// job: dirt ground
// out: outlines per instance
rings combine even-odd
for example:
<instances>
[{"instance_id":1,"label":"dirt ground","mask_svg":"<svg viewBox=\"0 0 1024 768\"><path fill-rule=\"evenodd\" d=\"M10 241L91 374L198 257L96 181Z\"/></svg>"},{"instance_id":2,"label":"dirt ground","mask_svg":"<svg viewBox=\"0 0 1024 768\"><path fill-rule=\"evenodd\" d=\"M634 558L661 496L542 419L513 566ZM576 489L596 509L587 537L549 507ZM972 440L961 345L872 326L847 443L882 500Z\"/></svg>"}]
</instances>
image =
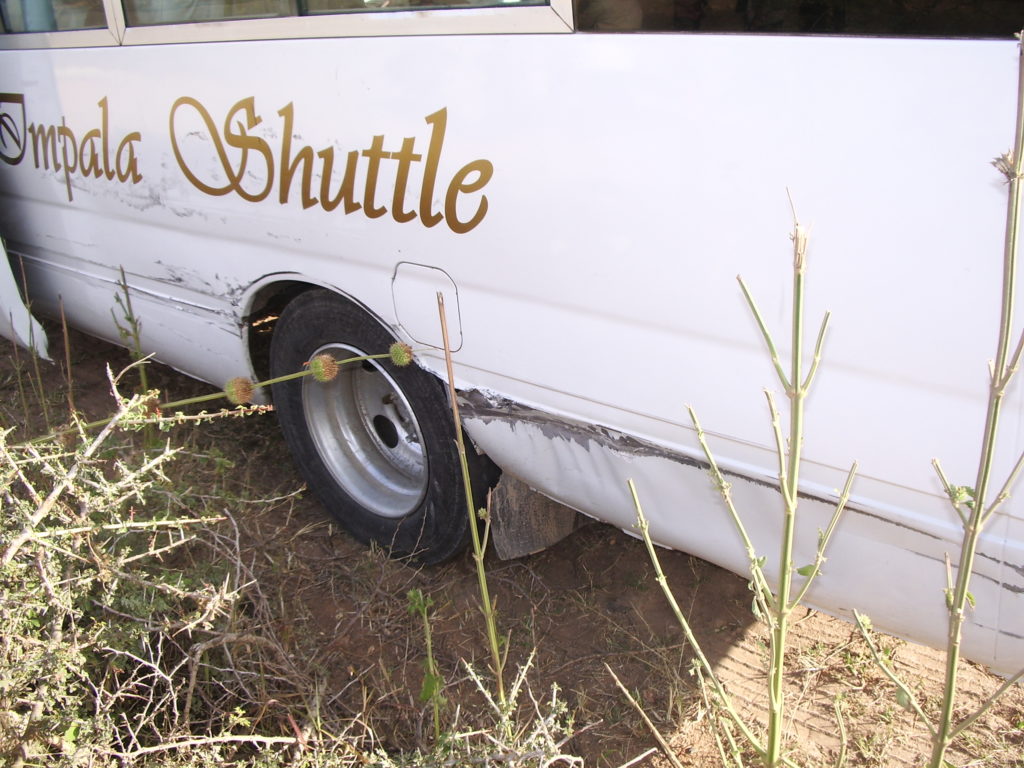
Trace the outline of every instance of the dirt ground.
<instances>
[{"instance_id":1,"label":"dirt ground","mask_svg":"<svg viewBox=\"0 0 1024 768\"><path fill-rule=\"evenodd\" d=\"M459 661L487 664L474 570L469 556L435 569L414 569L366 551L341 532L312 497L291 495L302 487L271 415L239 424L233 420L203 425L199 438L208 453L225 456L240 489L279 501L239 520L252 561L264 562L264 589L276 589L278 632L323 675L323 705L358 714L390 748L416 748L429 728L429 709L418 700L424 661L422 626L407 610L406 591L418 587L435 602L431 612L435 652L444 676L448 716L470 729L480 701ZM707 712L690 670L692 655L659 588L641 542L604 525L589 522L564 541L539 554L511 561L487 561L502 630L508 636L510 671L536 653L527 680L535 698L550 697L554 685L573 713L578 734L566 747L593 766L619 766L646 754L635 766L669 765L639 714L616 687L607 668L618 675L662 733L682 766L720 764L706 727ZM796 624L789 651L788 678L793 753L807 764L832 764L842 745L833 710L838 700L844 715L848 766L903 766L923 764L928 749L924 726L897 704L895 692L875 666L853 625L808 611ZM669 581L719 675L756 723L764 720L764 672L768 638L765 625L753 621L746 580L684 553L664 552L663 563ZM957 765L1024 766L1024 690L1018 685L959 745L952 758ZM118 369L129 361L122 349L73 333L70 353L75 405L92 417L107 415L112 408L104 365ZM940 652L879 636L882 650L930 709L936 706L942 673ZM211 388L153 364L150 378L165 400L208 392ZM1001 681L968 664L961 677L964 711L986 698ZM55 366L44 368L44 376L63 377L63 351L58 331L50 327ZM4 405L3 424L18 423L17 408ZM51 406L56 412L65 405L56 396ZM4 364L10 376L10 352Z\"/></svg>"}]
</instances>

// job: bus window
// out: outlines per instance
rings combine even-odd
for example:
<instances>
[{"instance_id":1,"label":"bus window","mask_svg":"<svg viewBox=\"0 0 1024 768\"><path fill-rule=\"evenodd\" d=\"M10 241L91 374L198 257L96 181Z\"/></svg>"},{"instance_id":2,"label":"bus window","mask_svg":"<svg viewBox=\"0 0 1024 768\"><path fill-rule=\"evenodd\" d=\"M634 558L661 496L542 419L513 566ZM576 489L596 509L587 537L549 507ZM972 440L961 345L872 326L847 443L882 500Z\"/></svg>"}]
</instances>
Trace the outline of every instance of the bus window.
<instances>
[{"instance_id":1,"label":"bus window","mask_svg":"<svg viewBox=\"0 0 1024 768\"><path fill-rule=\"evenodd\" d=\"M127 23L131 26L136 26L237 19L278 17L292 15L295 4L289 0L124 0L124 7Z\"/></svg>"},{"instance_id":2,"label":"bus window","mask_svg":"<svg viewBox=\"0 0 1024 768\"><path fill-rule=\"evenodd\" d=\"M1021 26L1020 3L1013 0L575 0L577 28L585 32L676 31L868 35L890 36L975 37L1010 38Z\"/></svg>"},{"instance_id":3,"label":"bus window","mask_svg":"<svg viewBox=\"0 0 1024 768\"><path fill-rule=\"evenodd\" d=\"M74 30L95 29L105 27L106 23L103 7L103 0L0 0L0 12L5 33L48 32L62 30Z\"/></svg>"},{"instance_id":4,"label":"bus window","mask_svg":"<svg viewBox=\"0 0 1024 768\"><path fill-rule=\"evenodd\" d=\"M545 5L547 0L438 0L123 0L128 26L139 26L193 22L329 14L364 11L482 7L497 7L511 5Z\"/></svg>"},{"instance_id":5,"label":"bus window","mask_svg":"<svg viewBox=\"0 0 1024 768\"><path fill-rule=\"evenodd\" d=\"M356 10L395 10L416 8L429 9L480 7L497 7L511 5L545 5L547 0L299 0L303 13L311 15Z\"/></svg>"},{"instance_id":6,"label":"bus window","mask_svg":"<svg viewBox=\"0 0 1024 768\"><path fill-rule=\"evenodd\" d=\"M643 8L639 0L581 0L577 12L578 28L583 31L608 32L639 31L643 28Z\"/></svg>"}]
</instances>

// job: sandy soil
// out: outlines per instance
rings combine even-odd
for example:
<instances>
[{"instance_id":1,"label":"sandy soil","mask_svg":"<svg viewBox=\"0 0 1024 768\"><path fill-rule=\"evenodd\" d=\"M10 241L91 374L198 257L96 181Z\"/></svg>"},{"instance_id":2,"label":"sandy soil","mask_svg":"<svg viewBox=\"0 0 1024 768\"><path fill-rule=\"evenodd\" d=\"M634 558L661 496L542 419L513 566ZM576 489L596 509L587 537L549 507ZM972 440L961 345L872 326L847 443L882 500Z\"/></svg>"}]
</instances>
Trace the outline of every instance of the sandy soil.
<instances>
[{"instance_id":1,"label":"sandy soil","mask_svg":"<svg viewBox=\"0 0 1024 768\"><path fill-rule=\"evenodd\" d=\"M707 712L689 669L692 656L655 580L642 543L606 526L590 523L548 550L523 559L487 563L503 630L509 634L509 669L536 653L529 681L535 696L545 696L555 684L574 712L579 735L568 746L594 766L619 766L657 746L649 730L610 678L608 666L622 679L660 730L683 766L719 763L706 727ZM432 597L435 652L446 678L449 708L457 706L468 727L477 698L459 662L466 659L484 667L485 649L473 568L468 556L436 569L414 569L366 552L339 530L311 496L292 502L286 514L243 519L248 547L273 564L280 598L280 630L308 655L310 664L326 670L331 705L360 713L390 747L411 748L422 742L427 710L417 699L423 668L422 629L406 611L405 591L416 586ZM850 624L808 611L797 622L790 647L787 678L793 751L810 765L835 761L841 742L833 710L839 700L846 719L848 765L906 766L923 764L928 745L924 726L897 704L894 691L870 660L866 647ZM753 620L746 580L683 553L666 552L662 561L671 584L717 672L755 723L764 723L764 666L767 650L767 627ZM241 431L227 422L206 427L202 436L234 459L234 470L254 494L281 494L301 487L271 415ZM959 765L1024 766L1024 692L1019 685L959 746L953 761ZM94 417L107 414L111 404L104 366L126 364L124 351L77 334L72 337L71 362L76 406ZM937 651L882 637L878 640L898 671L907 676L926 708L934 708L940 691L942 655ZM154 364L150 378L166 399L211 391L207 387ZM962 673L963 711L985 698L1001 681L968 664ZM636 765L668 765L655 751ZM50 334L60 362L47 376L63 366L59 334ZM6 424L18 422L16 407L0 415Z\"/></svg>"}]
</instances>

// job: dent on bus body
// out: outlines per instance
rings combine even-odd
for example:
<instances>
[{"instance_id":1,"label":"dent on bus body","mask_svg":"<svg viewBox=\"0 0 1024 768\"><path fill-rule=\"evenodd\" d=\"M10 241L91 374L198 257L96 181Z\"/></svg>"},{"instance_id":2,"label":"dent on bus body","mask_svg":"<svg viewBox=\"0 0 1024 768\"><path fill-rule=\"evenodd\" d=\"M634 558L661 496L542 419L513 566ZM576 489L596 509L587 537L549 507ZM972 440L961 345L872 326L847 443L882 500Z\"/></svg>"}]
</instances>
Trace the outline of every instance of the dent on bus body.
<instances>
[{"instance_id":1,"label":"dent on bus body","mask_svg":"<svg viewBox=\"0 0 1024 768\"><path fill-rule=\"evenodd\" d=\"M662 546L699 554L702 558L741 575L749 571L744 546L710 479L706 461L688 446L653 443L640 437L513 402L492 391L476 390L463 393L461 403L467 431L476 443L510 475L526 478L533 489L574 509L637 536L635 508L627 483L635 481L654 540ZM959 547L959 528L922 524L920 519L877 498L855 495L847 505L841 532L832 539L822 577L807 594L807 605L847 619L863 607L865 596L870 594L875 627L891 634L942 648L946 638L946 612L941 590L946 578L946 553ZM972 589L976 603L964 632L964 650L970 658L984 658L994 672L1009 675L1024 667L1024 616L1008 609L1024 592L1024 520L1000 513L980 545ZM781 505L777 478L755 472L720 458L736 507L753 513L743 519L757 552L772 552L781 534L781 515L764 513ZM801 525L795 542L794 563L814 562L819 532L826 528L838 498L838 490L810 484L801 491ZM769 558L765 573L771 581L779 575Z\"/></svg>"}]
</instances>

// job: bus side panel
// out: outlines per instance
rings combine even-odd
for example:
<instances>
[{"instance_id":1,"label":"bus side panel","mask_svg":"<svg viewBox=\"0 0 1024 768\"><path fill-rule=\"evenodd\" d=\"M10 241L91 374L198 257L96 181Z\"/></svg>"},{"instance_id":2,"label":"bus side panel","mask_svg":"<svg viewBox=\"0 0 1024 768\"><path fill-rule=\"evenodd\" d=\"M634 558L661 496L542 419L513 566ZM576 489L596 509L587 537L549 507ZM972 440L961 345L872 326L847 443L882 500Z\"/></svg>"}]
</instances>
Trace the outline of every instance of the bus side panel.
<instances>
[{"instance_id":1,"label":"bus side panel","mask_svg":"<svg viewBox=\"0 0 1024 768\"><path fill-rule=\"evenodd\" d=\"M633 512L624 494L594 493L595 488L623 488L632 466L700 461L684 405L695 406L724 468L749 479L759 547L768 551L779 526L775 500L757 490L775 471L774 443L761 389L779 384L736 280L742 274L785 355L789 352L792 205L812 234L808 268L808 345L826 308L834 314L822 368L809 404L802 487L813 499L832 499L853 459L861 466L851 518L837 533L830 560L835 573L818 605L836 612L858 606L885 627L917 602L931 606L900 633L931 638L921 625L942 614L942 552L955 553L960 530L930 466L936 456L957 485L974 482L987 372L997 330L1006 187L989 160L1011 146L1017 51L1012 42L651 35L311 40L0 53L3 126L21 138L3 146L0 223L12 249L32 263L42 301L81 285L104 285L68 311L97 332L114 335L109 315L120 267L147 304L141 321L167 330L151 339L162 358L208 380L223 382L246 364L242 324L253 289L280 272L344 290L401 333L391 283L400 262L441 269L457 288L462 337L456 372L460 388L567 425L594 424L674 458L615 458L603 447L587 459L562 432L496 421L487 442L509 470L558 499L628 528ZM726 514L706 492L659 469L645 473L656 492L644 507L658 541L706 555L719 551L725 532L702 538L703 520ZM1022 612L1018 582L987 573L994 587L973 618L988 634L970 652L991 664L999 616ZM1010 392L997 471L1007 472L1024 446L1020 385ZM1021 507L1010 502L1004 540L989 541L983 559L1005 574L1004 553L1019 553ZM533 451L539 439L573 471L548 473ZM442 371L437 350L421 355L421 364ZM818 520L813 515L805 540L814 542ZM1007 654L1021 658L1019 637Z\"/></svg>"}]
</instances>

